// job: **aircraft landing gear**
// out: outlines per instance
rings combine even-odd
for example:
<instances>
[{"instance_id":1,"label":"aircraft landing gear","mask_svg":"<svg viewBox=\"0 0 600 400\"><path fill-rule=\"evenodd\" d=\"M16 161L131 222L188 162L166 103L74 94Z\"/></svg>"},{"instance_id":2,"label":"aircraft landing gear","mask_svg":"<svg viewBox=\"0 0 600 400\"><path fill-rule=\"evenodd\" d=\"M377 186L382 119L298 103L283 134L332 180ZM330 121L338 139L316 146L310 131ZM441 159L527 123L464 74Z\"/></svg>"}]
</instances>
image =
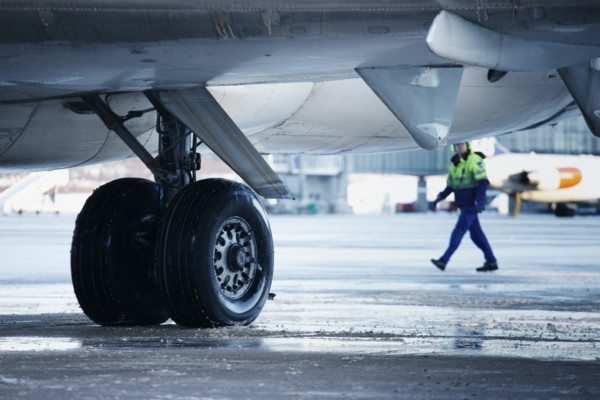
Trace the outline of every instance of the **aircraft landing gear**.
<instances>
[{"instance_id":1,"label":"aircraft landing gear","mask_svg":"<svg viewBox=\"0 0 600 400\"><path fill-rule=\"evenodd\" d=\"M271 232L263 209L254 194L243 185L220 179L208 179L193 183L181 189L167 210L161 227L157 244L157 261L159 285L166 301L166 307L171 318L180 325L195 327L214 327L249 323L256 319L267 299L273 274L273 248Z\"/></svg>"},{"instance_id":2,"label":"aircraft landing gear","mask_svg":"<svg viewBox=\"0 0 600 400\"><path fill-rule=\"evenodd\" d=\"M194 182L194 173L190 171L197 166L195 150L189 155L190 132L149 95L159 115L157 129L160 135L160 154L155 160L135 143L120 117L115 115L99 96L84 98L85 103L138 154L155 175L157 183L138 179L121 179L102 186L89 198L77 219L72 246L72 278L77 298L85 314L96 323L103 325L135 325L160 324L170 317L178 324L190 327L215 327L250 323L257 318L268 298L273 272L273 248L272 237L266 214L254 193L244 185L220 179L210 179Z\"/></svg>"},{"instance_id":3,"label":"aircraft landing gear","mask_svg":"<svg viewBox=\"0 0 600 400\"><path fill-rule=\"evenodd\" d=\"M554 206L554 212L557 217L573 217L575 214L575 210L573 207L566 203L556 203Z\"/></svg>"},{"instance_id":4,"label":"aircraft landing gear","mask_svg":"<svg viewBox=\"0 0 600 400\"><path fill-rule=\"evenodd\" d=\"M87 201L77 219L73 237L71 256L71 271L75 294L84 313L95 322L102 325L139 325L158 324L168 320L168 315L157 295L158 291L154 268L154 238L160 210L160 188L153 182L141 179L127 178L113 181L97 189Z\"/></svg>"}]
</instances>

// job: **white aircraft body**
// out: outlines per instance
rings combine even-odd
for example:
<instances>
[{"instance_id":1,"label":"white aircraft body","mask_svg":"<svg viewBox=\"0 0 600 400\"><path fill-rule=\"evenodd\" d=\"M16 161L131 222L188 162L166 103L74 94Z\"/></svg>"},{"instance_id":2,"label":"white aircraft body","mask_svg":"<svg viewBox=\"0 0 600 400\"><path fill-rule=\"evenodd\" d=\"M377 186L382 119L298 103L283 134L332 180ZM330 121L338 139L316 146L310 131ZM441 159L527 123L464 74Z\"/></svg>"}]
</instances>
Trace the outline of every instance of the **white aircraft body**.
<instances>
[{"instance_id":1,"label":"white aircraft body","mask_svg":"<svg viewBox=\"0 0 600 400\"><path fill-rule=\"evenodd\" d=\"M256 193L269 198L294 197L262 157L266 153L340 154L440 148L446 144L526 129L582 113L593 133L599 136L600 2L585 0L550 2L535 0L318 0L34 0L28 1L0 0L0 171L57 169L124 158L136 154L154 174L156 182L124 178L101 187L89 198L76 223L72 248L72 273L75 292L84 312L95 322L106 325L161 323L169 317L183 326L217 326L251 323L258 315L268 297L273 270L273 248L269 224L255 194L245 186L221 180L196 180L200 152L210 149L233 168Z\"/></svg>"},{"instance_id":2,"label":"white aircraft body","mask_svg":"<svg viewBox=\"0 0 600 400\"><path fill-rule=\"evenodd\" d=\"M514 195L518 198L512 215L518 214L521 200L543 203L553 203L557 205L564 205L568 203L597 203L600 199L600 189L599 180L595 173L600 167L600 156L586 155L539 154L534 152L526 153L512 153L493 138L478 139L471 142L472 149L482 153L486 156L485 161L488 178L491 187L502 191L510 195Z\"/></svg>"},{"instance_id":3,"label":"white aircraft body","mask_svg":"<svg viewBox=\"0 0 600 400\"><path fill-rule=\"evenodd\" d=\"M485 160L489 180L492 187L502 190L510 194L521 193L522 199L535 202L550 203L583 202L592 201L600 199L600 188L597 173L600 167L600 158L589 155L570 156L566 155L536 154L522 154L508 153Z\"/></svg>"}]
</instances>

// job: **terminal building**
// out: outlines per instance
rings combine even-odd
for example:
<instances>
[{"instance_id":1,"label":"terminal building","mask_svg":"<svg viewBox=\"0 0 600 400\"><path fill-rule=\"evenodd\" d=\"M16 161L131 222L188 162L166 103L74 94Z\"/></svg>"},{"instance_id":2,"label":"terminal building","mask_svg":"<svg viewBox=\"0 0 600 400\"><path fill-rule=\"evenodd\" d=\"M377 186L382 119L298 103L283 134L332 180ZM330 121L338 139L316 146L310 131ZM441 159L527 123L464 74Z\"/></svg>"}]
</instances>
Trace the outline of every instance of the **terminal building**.
<instances>
[{"instance_id":1,"label":"terminal building","mask_svg":"<svg viewBox=\"0 0 600 400\"><path fill-rule=\"evenodd\" d=\"M277 207L273 207L273 212L313 212L328 213L351 212L394 212L398 204L409 204L417 211L426 211L427 201L431 201L444 185L452 154L449 146L442 149L430 152L423 150L393 153L360 155L332 156L310 156L306 155L274 156L273 161L275 169L296 195L296 202L278 202ZM582 117L567 119L552 126L545 126L526 131L517 132L496 137L499 142L510 151L516 153L563 154L583 154L600 155L600 138L594 136L589 130Z\"/></svg>"}]
</instances>

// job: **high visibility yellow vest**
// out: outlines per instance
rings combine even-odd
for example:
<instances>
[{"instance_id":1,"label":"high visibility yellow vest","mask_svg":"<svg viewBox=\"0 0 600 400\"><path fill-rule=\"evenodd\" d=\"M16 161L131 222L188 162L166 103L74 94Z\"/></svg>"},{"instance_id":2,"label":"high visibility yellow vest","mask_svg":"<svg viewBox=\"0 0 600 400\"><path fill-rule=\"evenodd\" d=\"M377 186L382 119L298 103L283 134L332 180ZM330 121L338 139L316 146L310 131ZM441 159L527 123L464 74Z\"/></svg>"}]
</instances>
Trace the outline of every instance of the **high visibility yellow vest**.
<instances>
[{"instance_id":1,"label":"high visibility yellow vest","mask_svg":"<svg viewBox=\"0 0 600 400\"><path fill-rule=\"evenodd\" d=\"M461 156L457 165L452 165L449 171L447 179L447 186L451 187L455 195L455 203L457 207L473 206L478 195L485 197L485 189L487 189L487 175L483 158L477 154L470 152L465 160ZM479 182L484 180L486 184L485 187L478 191Z\"/></svg>"}]
</instances>

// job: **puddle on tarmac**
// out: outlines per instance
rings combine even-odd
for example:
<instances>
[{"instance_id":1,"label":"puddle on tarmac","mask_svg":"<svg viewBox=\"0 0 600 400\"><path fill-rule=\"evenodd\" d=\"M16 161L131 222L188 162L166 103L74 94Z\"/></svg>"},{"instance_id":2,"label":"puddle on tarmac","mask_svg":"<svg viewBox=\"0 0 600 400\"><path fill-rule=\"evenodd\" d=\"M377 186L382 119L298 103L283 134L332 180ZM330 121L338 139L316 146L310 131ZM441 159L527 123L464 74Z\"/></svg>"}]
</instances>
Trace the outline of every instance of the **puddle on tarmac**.
<instances>
[{"instance_id":1,"label":"puddle on tarmac","mask_svg":"<svg viewBox=\"0 0 600 400\"><path fill-rule=\"evenodd\" d=\"M372 355L434 355L524 358L543 360L565 360L600 361L600 349L595 342L575 342L531 340L488 339L481 337L420 337L416 338L404 337L371 337L346 338L334 337L276 337L254 338L189 338L139 337L77 340L72 338L42 337L26 337L6 337L0 339L0 352L56 352L86 349L109 350L128 348L142 350L172 349L174 348L199 349L208 351L226 348L241 349L260 349L278 353L292 352L297 353L335 353L350 357Z\"/></svg>"},{"instance_id":2,"label":"puddle on tarmac","mask_svg":"<svg viewBox=\"0 0 600 400\"><path fill-rule=\"evenodd\" d=\"M0 352L15 352L44 351L61 351L76 350L82 348L82 343L78 340L70 338L42 337L6 337L0 338Z\"/></svg>"},{"instance_id":3,"label":"puddle on tarmac","mask_svg":"<svg viewBox=\"0 0 600 400\"><path fill-rule=\"evenodd\" d=\"M600 361L600 350L595 343L585 342L568 343L562 342L530 341L520 341L496 339L480 340L469 338L405 338L392 340L388 339L361 339L347 340L336 338L280 338L276 339L265 339L264 344L269 350L277 352L304 352L308 353L321 352L337 353L349 355L450 355L520 358L525 358L543 360L563 360Z\"/></svg>"}]
</instances>

